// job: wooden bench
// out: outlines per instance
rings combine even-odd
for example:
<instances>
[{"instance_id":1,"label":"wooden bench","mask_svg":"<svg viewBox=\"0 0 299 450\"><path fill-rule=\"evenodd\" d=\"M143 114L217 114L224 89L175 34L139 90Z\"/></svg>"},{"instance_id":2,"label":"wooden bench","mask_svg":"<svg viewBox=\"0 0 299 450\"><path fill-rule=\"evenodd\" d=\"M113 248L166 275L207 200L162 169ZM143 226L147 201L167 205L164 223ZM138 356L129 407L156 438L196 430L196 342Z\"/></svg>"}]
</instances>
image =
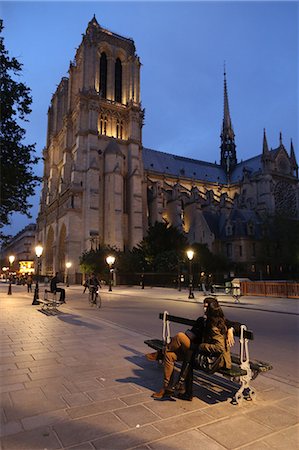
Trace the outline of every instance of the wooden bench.
<instances>
[{"instance_id":1,"label":"wooden bench","mask_svg":"<svg viewBox=\"0 0 299 450\"><path fill-rule=\"evenodd\" d=\"M222 295L226 296L231 295L234 299L235 303L240 303L240 297L242 297L241 290L239 286L230 286L213 284L212 287L213 293L212 291L211 295L216 297L216 298Z\"/></svg>"},{"instance_id":2,"label":"wooden bench","mask_svg":"<svg viewBox=\"0 0 299 450\"><path fill-rule=\"evenodd\" d=\"M49 290L45 289L43 299L40 299L38 300L39 302L42 306L42 311L50 311L57 312L58 310L57 308L63 303L58 300L57 301L56 292L52 292Z\"/></svg>"},{"instance_id":3,"label":"wooden bench","mask_svg":"<svg viewBox=\"0 0 299 450\"><path fill-rule=\"evenodd\" d=\"M240 384L239 388L232 398L232 404L240 404L244 398L247 400L251 400L255 399L256 395L254 388L252 388L250 383L261 373L267 372L273 368L271 364L261 361L249 359L249 353L248 342L254 339L253 332L247 329L246 325L241 325L239 334L235 331L234 336L239 338L239 353L231 353L232 365L230 369L221 368L216 372L231 380ZM197 321L185 318L171 315L166 311L159 314L159 319L163 320L162 339L155 339L143 341L145 344L155 350L160 350L164 351L166 346L170 341L170 322L182 324L192 327ZM196 366L191 368L191 370L196 369L201 370Z\"/></svg>"}]
</instances>

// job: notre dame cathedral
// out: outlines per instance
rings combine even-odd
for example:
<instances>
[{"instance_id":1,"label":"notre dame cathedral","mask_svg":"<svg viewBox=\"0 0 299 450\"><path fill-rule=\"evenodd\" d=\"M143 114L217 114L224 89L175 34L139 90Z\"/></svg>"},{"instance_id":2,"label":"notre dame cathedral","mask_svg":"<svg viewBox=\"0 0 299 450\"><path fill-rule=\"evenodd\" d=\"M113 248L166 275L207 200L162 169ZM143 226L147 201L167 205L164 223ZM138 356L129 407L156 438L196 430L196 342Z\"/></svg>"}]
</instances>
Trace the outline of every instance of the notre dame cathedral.
<instances>
[{"instance_id":1,"label":"notre dame cathedral","mask_svg":"<svg viewBox=\"0 0 299 450\"><path fill-rule=\"evenodd\" d=\"M265 130L259 155L238 163L234 132L230 115L226 77L224 73L224 112L220 144L220 165L174 155L143 147L142 130L144 116L140 95L140 61L133 41L102 28L94 17L90 22L69 68L69 77L63 77L52 98L48 113L47 145L43 152L44 172L39 215L37 221L38 237L45 247L43 273L50 275L56 271L64 272L66 261L72 261L71 276L80 273L79 256L86 250L103 244L116 247L121 250L131 249L143 239L149 226L158 221L173 225L186 234L190 243L205 243L213 253L223 254L232 262L245 262L254 272L258 252L263 216L280 213L299 219L298 167L292 142L289 151L284 147L281 134L277 149L269 148Z\"/></svg>"}]
</instances>

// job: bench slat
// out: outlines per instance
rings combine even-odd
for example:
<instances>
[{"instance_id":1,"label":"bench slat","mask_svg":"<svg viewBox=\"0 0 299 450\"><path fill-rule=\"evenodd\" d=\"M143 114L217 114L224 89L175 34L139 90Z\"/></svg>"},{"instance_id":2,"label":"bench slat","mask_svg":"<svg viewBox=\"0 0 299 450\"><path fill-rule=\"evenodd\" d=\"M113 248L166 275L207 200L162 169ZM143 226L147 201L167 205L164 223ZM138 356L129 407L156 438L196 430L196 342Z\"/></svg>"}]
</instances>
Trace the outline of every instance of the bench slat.
<instances>
[{"instance_id":1,"label":"bench slat","mask_svg":"<svg viewBox=\"0 0 299 450\"><path fill-rule=\"evenodd\" d=\"M178 323L191 326L194 326L196 322L195 320L185 318L177 316L169 315L167 313L167 319L171 322ZM244 330L244 337L248 339L249 340L253 340L254 338L253 332L249 330ZM159 313L159 319L163 320L164 315L163 313ZM236 331L235 330L235 335L238 337L240 337L239 333Z\"/></svg>"},{"instance_id":2,"label":"bench slat","mask_svg":"<svg viewBox=\"0 0 299 450\"><path fill-rule=\"evenodd\" d=\"M250 365L251 369L260 372L266 372L270 370L273 368L271 364L262 361L254 360L250 360ZM159 339L154 339L150 340L145 340L144 343L154 350L162 350L163 348L163 341ZM231 353L231 357L232 361L235 365L239 365L240 363L240 356L234 353ZM238 375L232 375L235 376L240 376Z\"/></svg>"}]
</instances>

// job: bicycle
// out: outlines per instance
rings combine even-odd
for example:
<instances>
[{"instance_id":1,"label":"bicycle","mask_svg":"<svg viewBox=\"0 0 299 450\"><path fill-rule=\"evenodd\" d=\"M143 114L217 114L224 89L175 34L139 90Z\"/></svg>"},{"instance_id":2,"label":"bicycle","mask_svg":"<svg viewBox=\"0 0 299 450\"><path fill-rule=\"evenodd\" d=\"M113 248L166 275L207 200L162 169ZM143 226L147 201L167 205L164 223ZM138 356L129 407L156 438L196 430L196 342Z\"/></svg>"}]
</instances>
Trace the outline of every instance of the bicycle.
<instances>
[{"instance_id":1,"label":"bicycle","mask_svg":"<svg viewBox=\"0 0 299 450\"><path fill-rule=\"evenodd\" d=\"M90 287L89 290L89 304L92 308L92 306L96 306L97 308L101 308L101 304L102 304L101 300L101 296L99 294L99 288L98 286L96 287Z\"/></svg>"}]
</instances>

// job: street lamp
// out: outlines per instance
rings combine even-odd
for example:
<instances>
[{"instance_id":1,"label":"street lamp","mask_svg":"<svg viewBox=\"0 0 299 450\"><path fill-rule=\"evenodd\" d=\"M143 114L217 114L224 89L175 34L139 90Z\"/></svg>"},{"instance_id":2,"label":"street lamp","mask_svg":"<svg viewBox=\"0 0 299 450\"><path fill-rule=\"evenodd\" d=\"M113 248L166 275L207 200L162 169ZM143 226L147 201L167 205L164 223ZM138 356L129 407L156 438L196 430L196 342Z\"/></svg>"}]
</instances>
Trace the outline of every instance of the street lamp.
<instances>
[{"instance_id":1,"label":"street lamp","mask_svg":"<svg viewBox=\"0 0 299 450\"><path fill-rule=\"evenodd\" d=\"M194 256L194 252L193 250L189 250L186 252L189 260L189 294L188 298L190 299L194 299L194 294L192 291L193 280L192 271L192 261Z\"/></svg>"},{"instance_id":2,"label":"street lamp","mask_svg":"<svg viewBox=\"0 0 299 450\"><path fill-rule=\"evenodd\" d=\"M66 286L69 287L69 282L68 269L71 269L69 268L73 265L72 264L71 262L66 262L65 267L66 265Z\"/></svg>"},{"instance_id":3,"label":"street lamp","mask_svg":"<svg viewBox=\"0 0 299 450\"><path fill-rule=\"evenodd\" d=\"M38 298L39 300L39 281L40 263L40 257L41 257L43 252L43 248L41 244L38 244L35 248L35 252L37 259L37 266L36 283L35 287L34 296L33 300L32 305L38 305L39 303Z\"/></svg>"},{"instance_id":4,"label":"street lamp","mask_svg":"<svg viewBox=\"0 0 299 450\"><path fill-rule=\"evenodd\" d=\"M113 273L112 265L113 265L115 261L115 257L113 256L108 256L106 259L106 261L109 266L110 273L109 276L109 291L112 291L112 287Z\"/></svg>"},{"instance_id":5,"label":"street lamp","mask_svg":"<svg viewBox=\"0 0 299 450\"><path fill-rule=\"evenodd\" d=\"M10 273L9 279L9 284L8 291L7 295L12 295L12 277ZM15 256L14 255L10 255L8 259L9 259L10 267L10 272L12 271L12 264L13 264L15 260Z\"/></svg>"}]
</instances>

